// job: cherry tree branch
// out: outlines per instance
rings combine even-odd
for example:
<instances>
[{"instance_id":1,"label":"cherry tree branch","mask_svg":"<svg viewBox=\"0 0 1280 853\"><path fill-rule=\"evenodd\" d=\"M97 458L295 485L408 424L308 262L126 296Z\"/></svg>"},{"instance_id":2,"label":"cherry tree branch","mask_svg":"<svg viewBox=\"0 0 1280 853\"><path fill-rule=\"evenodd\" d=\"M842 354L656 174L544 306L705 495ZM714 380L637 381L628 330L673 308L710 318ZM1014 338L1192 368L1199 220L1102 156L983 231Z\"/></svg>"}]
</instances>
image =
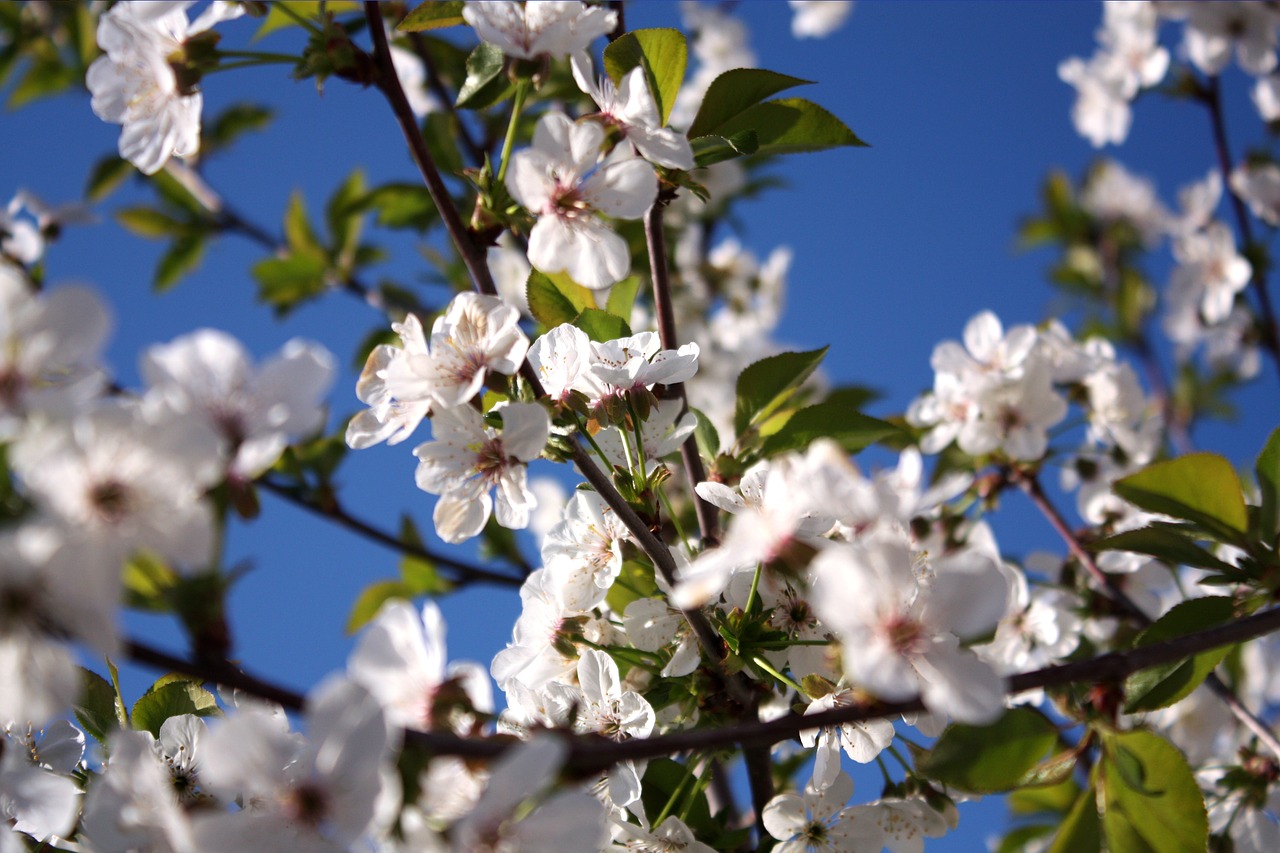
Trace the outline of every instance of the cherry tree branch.
<instances>
[{"instance_id":1,"label":"cherry tree branch","mask_svg":"<svg viewBox=\"0 0 1280 853\"><path fill-rule=\"evenodd\" d=\"M841 706L808 715L793 712L769 721L751 721L715 728L690 730L619 742L592 734L563 734L570 747L567 768L586 777L619 762L654 758L692 750L711 750L741 746L767 746L794 737L806 730L893 717L926 709L918 697L898 702L870 702L860 705ZM1061 688L1081 684L1117 683L1143 669L1173 663L1214 648L1245 642L1280 630L1280 606L1241 619L1159 643L1047 667L1011 676L1006 680L1005 695L1013 696L1033 690ZM125 651L132 661L163 671L178 672L243 691L298 712L306 702L300 694L255 677L230 666L204 663L177 657L135 640L126 640ZM481 760L497 759L517 741L513 737L502 735L471 739L445 732L406 731L406 741L432 753Z\"/></svg>"},{"instance_id":2,"label":"cherry tree branch","mask_svg":"<svg viewBox=\"0 0 1280 853\"><path fill-rule=\"evenodd\" d=\"M409 35L415 53L422 61L427 72L426 76L427 86L440 102L445 110L453 119L464 147L474 165L479 166L483 163L487 152L475 139L455 106L453 93L449 92L440 76L429 45L420 32L413 32Z\"/></svg>"},{"instance_id":3,"label":"cherry tree branch","mask_svg":"<svg viewBox=\"0 0 1280 853\"><path fill-rule=\"evenodd\" d=\"M1084 548L1078 537L1046 494L1035 476L1013 474L1014 478L1066 544L1072 554L1114 601L1142 626L1149 626L1153 621L1116 583L1114 579L1100 568L1092 554ZM1236 718L1256 735L1275 756L1280 757L1280 740L1268 725L1254 713L1244 706L1228 685L1212 672L1205 680L1206 685L1229 709Z\"/></svg>"},{"instance_id":4,"label":"cherry tree branch","mask_svg":"<svg viewBox=\"0 0 1280 853\"><path fill-rule=\"evenodd\" d=\"M650 262L654 299L660 338L664 349L677 349L680 345L676 325L668 267L663 215L666 202L659 198L647 211L644 218L646 241ZM704 547L713 547L719 543L720 534L718 513L716 508L699 496L693 487L707 479L695 437L691 433L681 445L681 454L695 508ZM681 416L689 410L687 395L683 382L668 386L678 397L682 407Z\"/></svg>"},{"instance_id":5,"label":"cherry tree branch","mask_svg":"<svg viewBox=\"0 0 1280 853\"><path fill-rule=\"evenodd\" d=\"M334 522L373 541L406 555L416 557L457 574L448 580L456 586L463 586L477 582L491 583L504 586L519 587L523 582L523 577L495 572L404 541L398 537L350 514L340 505L335 496L325 501L312 499L298 493L284 485L267 479L256 481L263 489L311 513Z\"/></svg>"}]
</instances>

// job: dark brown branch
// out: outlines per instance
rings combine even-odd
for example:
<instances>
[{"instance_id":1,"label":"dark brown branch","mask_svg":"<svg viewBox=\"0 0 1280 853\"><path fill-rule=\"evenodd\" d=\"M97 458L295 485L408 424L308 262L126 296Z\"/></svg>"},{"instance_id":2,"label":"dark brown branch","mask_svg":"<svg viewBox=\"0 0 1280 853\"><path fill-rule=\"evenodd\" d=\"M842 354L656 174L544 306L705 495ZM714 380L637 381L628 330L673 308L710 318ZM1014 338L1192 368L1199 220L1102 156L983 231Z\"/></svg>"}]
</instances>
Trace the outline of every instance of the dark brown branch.
<instances>
[{"instance_id":1,"label":"dark brown branch","mask_svg":"<svg viewBox=\"0 0 1280 853\"><path fill-rule=\"evenodd\" d=\"M480 582L519 588L523 581L522 577L496 572L411 544L348 513L335 499L324 503L309 499L276 482L265 480L258 481L258 485L267 491L316 515L335 522L371 540L403 554L425 560L440 568L449 569L454 576L448 579L457 587Z\"/></svg>"},{"instance_id":2,"label":"dark brown branch","mask_svg":"<svg viewBox=\"0 0 1280 853\"><path fill-rule=\"evenodd\" d=\"M663 349L677 349L680 345L676 324L668 269L663 214L665 202L660 199L645 213L644 223L659 333ZM681 446L682 458L699 525L700 533L704 547L713 547L719 544L720 532L718 510L698 495L694 487L707 479L695 437L691 433ZM689 409L686 391L683 382L669 386L681 402L681 416Z\"/></svg>"},{"instance_id":3,"label":"dark brown branch","mask_svg":"<svg viewBox=\"0 0 1280 853\"><path fill-rule=\"evenodd\" d=\"M924 704L917 698L899 702L838 707L810 715L791 713L771 721L753 721L718 728L690 730L617 743L595 735L564 735L571 747L568 768L585 775L595 773L621 761L653 758L693 750L712 750L740 745L767 746L796 736L804 730L898 716L924 710ZM1280 630L1280 606L1225 624L1159 643L1015 675L1007 680L1005 694L1011 696L1033 690L1059 688L1080 684L1117 683L1140 670L1172 663L1217 647L1245 642ZM210 666L172 656L135 641L127 641L126 652L136 662L162 670L180 672L241 690L298 711L303 705L302 695L257 679L233 668ZM486 760L500 757L513 743L509 737L465 738L445 732L406 732L406 739L436 754Z\"/></svg>"}]
</instances>

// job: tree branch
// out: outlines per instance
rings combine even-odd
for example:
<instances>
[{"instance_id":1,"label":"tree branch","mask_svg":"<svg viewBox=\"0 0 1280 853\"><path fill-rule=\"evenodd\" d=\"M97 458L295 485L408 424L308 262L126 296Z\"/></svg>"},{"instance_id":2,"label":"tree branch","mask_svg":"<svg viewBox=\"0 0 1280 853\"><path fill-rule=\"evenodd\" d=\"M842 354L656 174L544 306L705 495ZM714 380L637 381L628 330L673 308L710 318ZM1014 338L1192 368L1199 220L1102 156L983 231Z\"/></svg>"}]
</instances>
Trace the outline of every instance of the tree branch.
<instances>
[{"instance_id":1,"label":"tree branch","mask_svg":"<svg viewBox=\"0 0 1280 853\"><path fill-rule=\"evenodd\" d=\"M566 768L584 775L597 773L620 761L649 759L691 750L712 750L736 745L767 746L796 736L804 730L891 717L925 710L919 697L899 702L872 702L862 705L844 706L808 715L793 712L769 721L752 721L716 728L696 729L619 742L591 734L563 734L571 749ZM1158 643L1120 652L1113 652L1085 660L1049 666L1009 677L1004 694L1011 697L1032 690L1059 688L1077 684L1116 683L1143 669L1172 663L1214 648L1248 641L1280 630L1280 606L1232 622ZM213 666L175 657L130 639L124 646L131 660L160 670L178 672L241 690L298 711L304 706L304 696L233 669ZM436 755L450 755L481 760L495 760L514 744L509 736L466 738L450 733L407 731L406 742L415 744Z\"/></svg>"},{"instance_id":2,"label":"tree branch","mask_svg":"<svg viewBox=\"0 0 1280 853\"><path fill-rule=\"evenodd\" d=\"M655 201L643 218L650 264L654 299L660 338L664 349L677 349L679 345L668 270L663 215L665 202L660 199ZM694 487L707 479L695 437L691 433L681 445L681 454L698 521L703 547L713 547L719 543L720 529L717 509L698 495ZM682 407L681 416L689 410L687 395L683 382L668 386L678 397Z\"/></svg>"}]
</instances>

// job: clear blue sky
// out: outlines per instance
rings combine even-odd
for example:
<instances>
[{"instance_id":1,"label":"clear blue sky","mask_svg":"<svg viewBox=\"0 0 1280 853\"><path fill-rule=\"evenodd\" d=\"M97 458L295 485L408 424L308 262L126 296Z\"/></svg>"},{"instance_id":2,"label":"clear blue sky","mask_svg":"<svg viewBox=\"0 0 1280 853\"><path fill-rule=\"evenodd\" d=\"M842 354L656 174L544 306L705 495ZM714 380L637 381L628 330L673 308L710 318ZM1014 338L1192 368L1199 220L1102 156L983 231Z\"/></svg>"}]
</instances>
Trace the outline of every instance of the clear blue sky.
<instances>
[{"instance_id":1,"label":"clear blue sky","mask_svg":"<svg viewBox=\"0 0 1280 853\"><path fill-rule=\"evenodd\" d=\"M1052 166L1077 176L1097 155L1069 124L1073 90L1058 80L1055 67L1066 56L1091 54L1101 5L1072 2L1000 3L860 3L845 28L826 40L797 42L789 36L789 11L781 2L746 2L738 5L762 67L817 81L803 93L845 120L872 147L795 156L778 165L788 185L740 208L741 240L762 257L779 244L794 249L788 311L778 337L800 349L832 344L825 368L835 381L871 384L887 394L873 413L896 413L932 381L928 358L938 340L958 337L969 316L990 307L1008 324L1042 320L1056 304L1043 275L1050 254L1017 252L1014 239L1018 217L1036 210L1039 183ZM160 298L148 291L160 245L127 236L110 218L110 210L145 197L127 188L98 209L100 225L70 229L49 256L49 281L88 280L106 294L118 318L109 358L123 384L137 383L136 360L143 347L206 325L232 331L260 357L299 334L329 345L346 367L331 398L331 424L358 410L349 361L357 342L382 321L375 311L338 293L278 323L255 301L247 268L264 254L237 236L213 244L200 270ZM232 530L227 563L250 559L254 568L231 599L236 651L255 673L304 689L343 664L351 643L342 630L350 604L363 585L396 574L397 556L264 495L261 520ZM205 84L207 114L235 100L256 99L278 106L276 123L207 164L207 179L236 207L277 232L289 192L301 188L316 216L324 199L354 166L364 167L370 182L417 180L392 117L377 92L332 79L319 97L312 82L292 82L284 69L214 74ZM118 130L93 117L86 97L72 94L0 118L0 201L22 186L55 203L79 198L90 162L114 149ZM1152 96L1136 104L1134 130L1125 146L1105 152L1156 180L1162 198L1172 206L1178 186L1203 176L1213 160L1209 127L1202 108ZM405 511L430 531L430 499L414 488L411 443L355 453L343 470L344 499L355 511L392 529ZM452 657L487 661L504 645L520 606L514 591L477 590L444 599ZM1251 458L1277 420L1274 366L1240 399L1245 418L1235 429L1205 430L1197 441L1240 460ZM995 520L997 537L1007 552L1059 547L1047 526L1013 506ZM1235 145L1260 142L1260 129L1237 71L1226 75ZM975 850L1000 823L998 807L965 814L948 850ZM130 616L127 630L177 651L183 643L167 619ZM411 282L427 269L409 242L397 240L384 274ZM677 25L675 4L647 1L627 8L630 26ZM255 24L243 21L222 26L225 45L241 45ZM268 37L260 49L283 49L297 41L296 31ZM859 777L859 797L875 797L879 786L874 775ZM126 687L140 692L151 674L133 674Z\"/></svg>"}]
</instances>

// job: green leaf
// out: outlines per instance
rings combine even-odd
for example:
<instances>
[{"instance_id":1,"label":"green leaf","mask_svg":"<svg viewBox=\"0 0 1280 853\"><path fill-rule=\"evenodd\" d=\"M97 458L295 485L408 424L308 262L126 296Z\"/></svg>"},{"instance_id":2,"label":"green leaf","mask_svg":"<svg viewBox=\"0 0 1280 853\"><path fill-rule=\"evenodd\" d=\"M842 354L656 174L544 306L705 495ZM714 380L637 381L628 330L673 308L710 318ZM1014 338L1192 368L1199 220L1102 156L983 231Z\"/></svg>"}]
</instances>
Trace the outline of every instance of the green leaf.
<instances>
[{"instance_id":1,"label":"green leaf","mask_svg":"<svg viewBox=\"0 0 1280 853\"><path fill-rule=\"evenodd\" d=\"M1139 730L1105 735L1103 756L1098 765L1099 805L1102 809L1102 827L1110 853L1205 851L1208 841L1208 821L1203 797L1185 757L1175 746L1152 732Z\"/></svg>"},{"instance_id":2,"label":"green leaf","mask_svg":"<svg viewBox=\"0 0 1280 853\"><path fill-rule=\"evenodd\" d=\"M720 162L755 153L759 147L757 136L754 130L747 130L729 137L710 135L691 140L691 148L693 152L696 166L700 168Z\"/></svg>"},{"instance_id":3,"label":"green leaf","mask_svg":"<svg viewBox=\"0 0 1280 853\"><path fill-rule=\"evenodd\" d=\"M385 602L395 599L410 600L416 594L410 585L402 581L380 581L372 584L364 588L357 598L350 613L345 629L348 634L354 634L375 617Z\"/></svg>"},{"instance_id":4,"label":"green leaf","mask_svg":"<svg viewBox=\"0 0 1280 853\"><path fill-rule=\"evenodd\" d=\"M459 0L455 2L448 2L441 0L427 0L414 9L397 25L396 30L400 32L417 32L454 26L466 22L461 14L464 3Z\"/></svg>"},{"instance_id":5,"label":"green leaf","mask_svg":"<svg viewBox=\"0 0 1280 853\"><path fill-rule=\"evenodd\" d=\"M1241 542L1248 527L1248 516L1238 475L1229 461L1221 456L1204 452L1188 454L1174 459L1153 464L1114 483L1114 490L1119 496L1143 509L1194 522L1214 536L1233 542Z\"/></svg>"},{"instance_id":6,"label":"green leaf","mask_svg":"<svg viewBox=\"0 0 1280 853\"><path fill-rule=\"evenodd\" d=\"M204 234L196 233L178 237L173 241L158 262L153 282L153 291L163 292L169 289L183 277L196 269L202 260L205 246Z\"/></svg>"},{"instance_id":7,"label":"green leaf","mask_svg":"<svg viewBox=\"0 0 1280 853\"><path fill-rule=\"evenodd\" d=\"M438 171L443 175L461 174L465 167L459 147L459 122L456 114L446 111L438 111L428 115L423 124L423 138L432 157L436 163Z\"/></svg>"},{"instance_id":8,"label":"green leaf","mask_svg":"<svg viewBox=\"0 0 1280 853\"><path fill-rule=\"evenodd\" d=\"M756 132L760 153L792 153L814 151L843 146L867 146L842 121L825 109L807 100L799 98L788 98L756 104L718 127L718 135L729 136L747 131Z\"/></svg>"},{"instance_id":9,"label":"green leaf","mask_svg":"<svg viewBox=\"0 0 1280 853\"><path fill-rule=\"evenodd\" d=\"M206 123L202 131L201 152L202 158L210 153L228 147L243 134L264 129L274 117L274 111L265 105L250 103L237 103L231 105L221 112L210 122Z\"/></svg>"},{"instance_id":10,"label":"green leaf","mask_svg":"<svg viewBox=\"0 0 1280 853\"><path fill-rule=\"evenodd\" d=\"M99 674L84 668L80 668L82 684L79 700L73 707L76 718L85 732L101 743L106 743L111 733L120 726L116 714L116 692L110 683Z\"/></svg>"},{"instance_id":11,"label":"green leaf","mask_svg":"<svg viewBox=\"0 0 1280 853\"><path fill-rule=\"evenodd\" d=\"M217 714L219 710L214 695L199 684L191 681L172 681L147 692L135 703L132 713L133 727L138 730L150 732L153 736L159 736L161 726L169 718L185 714L208 716Z\"/></svg>"},{"instance_id":12,"label":"green leaf","mask_svg":"<svg viewBox=\"0 0 1280 853\"><path fill-rule=\"evenodd\" d=\"M359 9L359 3L354 0L328 0L323 5L312 0L275 0L267 5L268 13L262 24L254 35L251 41L257 41L274 31L299 25L295 18L279 7L286 7L299 17L319 22L321 10L331 13L338 14Z\"/></svg>"},{"instance_id":13,"label":"green leaf","mask_svg":"<svg viewBox=\"0 0 1280 853\"><path fill-rule=\"evenodd\" d=\"M400 565L401 578L406 586L413 590L413 596L424 595L434 596L446 593L452 589L452 584L439 574L433 562L423 557L410 555L403 558ZM420 549L424 546L414 521L405 513L401 518L400 537L401 541L409 545Z\"/></svg>"},{"instance_id":14,"label":"green leaf","mask_svg":"<svg viewBox=\"0 0 1280 853\"><path fill-rule=\"evenodd\" d=\"M1280 427L1271 433L1256 461L1255 467L1261 499L1261 503L1259 511L1260 535L1266 545L1274 545L1280 523L1280 454Z\"/></svg>"},{"instance_id":15,"label":"green leaf","mask_svg":"<svg viewBox=\"0 0 1280 853\"><path fill-rule=\"evenodd\" d=\"M650 565L634 560L625 560L615 581L607 593L606 600L611 610L616 613L624 613L629 603L642 598L654 598L662 595L655 582L654 570Z\"/></svg>"},{"instance_id":16,"label":"green leaf","mask_svg":"<svg viewBox=\"0 0 1280 853\"><path fill-rule=\"evenodd\" d=\"M1126 713L1134 713L1167 707L1183 699L1199 686L1230 651L1232 645L1224 645L1198 654L1188 659L1142 670L1129 676L1125 683ZM1182 602L1171 609L1138 636L1134 647L1144 647L1207 629L1230 621L1235 615L1232 599L1225 596L1208 596Z\"/></svg>"},{"instance_id":17,"label":"green leaf","mask_svg":"<svg viewBox=\"0 0 1280 853\"><path fill-rule=\"evenodd\" d=\"M621 318L629 324L640 283L639 277L633 275L627 277L613 285L609 292L605 308L610 314Z\"/></svg>"},{"instance_id":18,"label":"green leaf","mask_svg":"<svg viewBox=\"0 0 1280 853\"><path fill-rule=\"evenodd\" d=\"M278 314L286 314L307 299L317 296L325 290L325 275L327 266L324 259L309 255L292 255L282 258L267 258L252 266L252 272L259 285L259 298L274 308Z\"/></svg>"},{"instance_id":19,"label":"green leaf","mask_svg":"<svg viewBox=\"0 0 1280 853\"><path fill-rule=\"evenodd\" d=\"M638 65L643 65L649 88L657 105L664 126L667 122L684 78L687 60L687 43L684 35L676 29L658 28L638 30L627 33L607 46L603 55L605 70L615 84L619 84L625 75Z\"/></svg>"},{"instance_id":20,"label":"green leaf","mask_svg":"<svg viewBox=\"0 0 1280 853\"><path fill-rule=\"evenodd\" d=\"M1021 788L1010 793L1007 800L1008 809L1015 815L1027 815L1048 812L1058 814L1066 814L1073 806L1082 790L1072 777L1068 777L1055 784Z\"/></svg>"},{"instance_id":21,"label":"green leaf","mask_svg":"<svg viewBox=\"0 0 1280 853\"><path fill-rule=\"evenodd\" d=\"M547 275L533 268L529 276L526 287L526 294L531 313L547 330L566 323L573 323L581 310L570 301Z\"/></svg>"},{"instance_id":22,"label":"green leaf","mask_svg":"<svg viewBox=\"0 0 1280 853\"><path fill-rule=\"evenodd\" d=\"M603 342L629 336L631 331L627 322L620 317L595 308L586 308L575 318L574 325L586 333L592 341Z\"/></svg>"},{"instance_id":23,"label":"green leaf","mask_svg":"<svg viewBox=\"0 0 1280 853\"><path fill-rule=\"evenodd\" d=\"M9 109L16 109L38 99L58 94L78 82L78 76L75 70L64 63L55 51L45 55L40 55L35 58L20 81L11 91L8 103Z\"/></svg>"},{"instance_id":24,"label":"green leaf","mask_svg":"<svg viewBox=\"0 0 1280 853\"><path fill-rule=\"evenodd\" d=\"M331 196L326 205L326 222L332 243L332 255L336 258L350 261L358 244L363 224L363 213L357 209L353 211L356 203L366 195L363 169L356 168Z\"/></svg>"},{"instance_id":25,"label":"green leaf","mask_svg":"<svg viewBox=\"0 0 1280 853\"><path fill-rule=\"evenodd\" d=\"M1155 557L1174 566L1183 565L1229 572L1238 571L1235 567L1217 558L1177 530L1166 527L1145 527L1116 534L1091 543L1087 546L1094 551L1114 550L1140 553Z\"/></svg>"},{"instance_id":26,"label":"green leaf","mask_svg":"<svg viewBox=\"0 0 1280 853\"><path fill-rule=\"evenodd\" d=\"M1021 780L1057 742L1058 734L1055 725L1038 711L1021 707L1008 710L999 720L985 727L954 723L944 731L935 744L917 763L917 770L925 775L964 791L975 793L993 793L1013 789Z\"/></svg>"},{"instance_id":27,"label":"green leaf","mask_svg":"<svg viewBox=\"0 0 1280 853\"><path fill-rule=\"evenodd\" d=\"M132 608L154 612L167 612L172 608L168 596L178 582L179 576L163 559L151 552L143 550L134 554L124 565L123 578L126 605Z\"/></svg>"},{"instance_id":28,"label":"green leaf","mask_svg":"<svg viewBox=\"0 0 1280 853\"><path fill-rule=\"evenodd\" d=\"M466 62L467 76L456 97L456 106L471 109L482 109L502 101L512 91L512 85L503 73L505 61L501 48L482 41L469 55Z\"/></svg>"},{"instance_id":29,"label":"green leaf","mask_svg":"<svg viewBox=\"0 0 1280 853\"><path fill-rule=\"evenodd\" d=\"M393 229L412 228L423 234L439 219L438 212L426 188L419 184L395 183L381 186L366 194L357 204L364 208L370 208L375 211L377 225Z\"/></svg>"},{"instance_id":30,"label":"green leaf","mask_svg":"<svg viewBox=\"0 0 1280 853\"><path fill-rule=\"evenodd\" d=\"M720 451L720 440L716 428L709 418L701 411L691 407L690 411L694 413L697 419L697 425L694 432L700 455L707 461L714 461Z\"/></svg>"},{"instance_id":31,"label":"green leaf","mask_svg":"<svg viewBox=\"0 0 1280 853\"><path fill-rule=\"evenodd\" d=\"M284 232L287 243L294 253L310 255L323 259L325 255L324 247L312 229L301 192L295 190L291 195L284 219Z\"/></svg>"},{"instance_id":32,"label":"green leaf","mask_svg":"<svg viewBox=\"0 0 1280 853\"><path fill-rule=\"evenodd\" d=\"M802 352L786 352L757 361L744 368L737 380L734 424L737 432L740 436L751 426L758 423L774 411L788 395L803 383L817 367L827 352L828 346L817 350Z\"/></svg>"},{"instance_id":33,"label":"green leaf","mask_svg":"<svg viewBox=\"0 0 1280 853\"><path fill-rule=\"evenodd\" d=\"M1101 849L1101 830L1094 787L1090 787L1078 797L1074 805L1062 823L1051 845L1048 849L1048 853L1098 853Z\"/></svg>"},{"instance_id":34,"label":"green leaf","mask_svg":"<svg viewBox=\"0 0 1280 853\"><path fill-rule=\"evenodd\" d=\"M118 210L115 214L116 221L127 230L137 236L152 239L161 239L182 234L189 230L188 224L156 209L144 206L135 206Z\"/></svg>"},{"instance_id":35,"label":"green leaf","mask_svg":"<svg viewBox=\"0 0 1280 853\"><path fill-rule=\"evenodd\" d=\"M1022 853L1029 849L1039 849L1044 845L1037 843L1051 834L1056 827L1046 824L1034 824L1016 827L1005 834L994 849L994 853Z\"/></svg>"},{"instance_id":36,"label":"green leaf","mask_svg":"<svg viewBox=\"0 0 1280 853\"><path fill-rule=\"evenodd\" d=\"M710 85L695 118L688 131L688 136L691 140L711 134L725 136L720 131L721 126L751 107L780 92L800 85L810 85L814 82L762 69L749 69L741 68L727 71L717 77Z\"/></svg>"},{"instance_id":37,"label":"green leaf","mask_svg":"<svg viewBox=\"0 0 1280 853\"><path fill-rule=\"evenodd\" d=\"M129 715L123 700L123 695L120 687L118 668L108 655L105 659L113 692L113 698L117 722L122 727L129 727Z\"/></svg>"},{"instance_id":38,"label":"green leaf","mask_svg":"<svg viewBox=\"0 0 1280 853\"><path fill-rule=\"evenodd\" d=\"M825 401L796 411L777 431L764 438L762 452L768 457L787 451L803 449L819 438L831 438L849 453L855 453L875 442L900 432L897 426L850 409L839 402Z\"/></svg>"},{"instance_id":39,"label":"green leaf","mask_svg":"<svg viewBox=\"0 0 1280 853\"><path fill-rule=\"evenodd\" d=\"M110 155L99 160L92 169L86 184L85 195L90 202L99 202L112 193L134 171L134 167L127 161L115 155Z\"/></svg>"}]
</instances>

